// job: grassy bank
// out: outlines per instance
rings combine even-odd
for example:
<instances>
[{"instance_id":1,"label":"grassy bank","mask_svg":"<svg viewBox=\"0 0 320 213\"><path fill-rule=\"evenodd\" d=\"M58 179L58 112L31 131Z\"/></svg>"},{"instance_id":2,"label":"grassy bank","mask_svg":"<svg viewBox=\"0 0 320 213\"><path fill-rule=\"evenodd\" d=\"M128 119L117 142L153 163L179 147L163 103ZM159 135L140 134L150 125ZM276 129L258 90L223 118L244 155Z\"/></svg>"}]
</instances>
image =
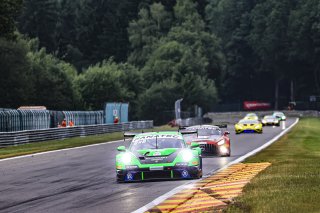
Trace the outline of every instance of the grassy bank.
<instances>
[{"instance_id":1,"label":"grassy bank","mask_svg":"<svg viewBox=\"0 0 320 213\"><path fill-rule=\"evenodd\" d=\"M27 144L2 148L0 148L0 159L24 155L28 154L32 154L42 152L62 149L69 148L77 147L94 144L102 143L117 140L123 139L123 132L118 132L116 133L112 133L92 136L82 137L78 137L62 140L56 140ZM153 129L143 130L146 131L154 131L173 130L177 130L177 128L172 128L168 126L160 126L162 127L157 127Z\"/></svg>"},{"instance_id":2,"label":"grassy bank","mask_svg":"<svg viewBox=\"0 0 320 213\"><path fill-rule=\"evenodd\" d=\"M320 123L320 119L309 118L311 119L302 119L292 131L277 142L263 151L245 161L248 162L270 162L272 165L252 180L252 182L245 187L243 195L237 198L233 204L229 206L226 212L320 212Z\"/></svg>"}]
</instances>

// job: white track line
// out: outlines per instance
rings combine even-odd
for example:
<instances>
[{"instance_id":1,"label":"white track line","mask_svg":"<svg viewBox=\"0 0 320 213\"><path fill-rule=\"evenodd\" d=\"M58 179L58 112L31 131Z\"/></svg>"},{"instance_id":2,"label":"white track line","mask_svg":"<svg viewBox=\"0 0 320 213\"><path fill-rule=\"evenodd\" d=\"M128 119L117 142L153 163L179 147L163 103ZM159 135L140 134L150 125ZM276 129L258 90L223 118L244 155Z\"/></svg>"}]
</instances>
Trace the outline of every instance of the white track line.
<instances>
[{"instance_id":1,"label":"white track line","mask_svg":"<svg viewBox=\"0 0 320 213\"><path fill-rule=\"evenodd\" d=\"M259 152L272 144L289 131L298 123L299 119L298 117L295 122L289 127L276 136L266 143L260 147L236 159L227 164L223 167L217 170L214 170L208 173L204 178L225 169L230 166L234 164L239 163L243 161L247 158L252 156L258 152ZM140 208L133 212L134 213L140 213L145 212L153 207L158 205L168 198L181 191L184 189L192 187L191 186L191 185L203 179L198 179L200 180L194 180L177 187L163 195L157 198L146 205Z\"/></svg>"},{"instance_id":2,"label":"white track line","mask_svg":"<svg viewBox=\"0 0 320 213\"><path fill-rule=\"evenodd\" d=\"M39 155L43 155L53 153L65 151L80 149L91 147L99 146L107 144L117 143L119 142L123 142L123 140L119 140L115 141L105 142L103 143L95 144L83 146L78 147L70 148L63 149L50 151L37 153L25 155L10 158L2 159L1 158L0 162L12 160L24 158L37 156Z\"/></svg>"}]
</instances>

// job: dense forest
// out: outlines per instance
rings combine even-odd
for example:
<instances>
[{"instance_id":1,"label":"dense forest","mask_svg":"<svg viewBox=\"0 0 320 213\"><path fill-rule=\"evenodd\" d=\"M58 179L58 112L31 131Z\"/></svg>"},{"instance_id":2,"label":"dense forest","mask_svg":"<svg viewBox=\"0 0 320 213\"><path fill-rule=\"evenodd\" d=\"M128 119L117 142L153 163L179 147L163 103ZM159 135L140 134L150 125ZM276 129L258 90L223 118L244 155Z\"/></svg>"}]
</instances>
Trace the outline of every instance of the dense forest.
<instances>
[{"instance_id":1,"label":"dense forest","mask_svg":"<svg viewBox=\"0 0 320 213\"><path fill-rule=\"evenodd\" d=\"M320 95L320 0L147 0L0 0L0 107L13 108L23 105L44 105L51 109L89 110L102 108L105 102L116 101L130 102L132 118L157 119L155 114L172 109L175 100L184 97L183 106L187 110L198 104L207 112L217 103L233 103L245 100L260 100L272 102L276 107L293 100L303 100L312 95Z\"/></svg>"}]
</instances>

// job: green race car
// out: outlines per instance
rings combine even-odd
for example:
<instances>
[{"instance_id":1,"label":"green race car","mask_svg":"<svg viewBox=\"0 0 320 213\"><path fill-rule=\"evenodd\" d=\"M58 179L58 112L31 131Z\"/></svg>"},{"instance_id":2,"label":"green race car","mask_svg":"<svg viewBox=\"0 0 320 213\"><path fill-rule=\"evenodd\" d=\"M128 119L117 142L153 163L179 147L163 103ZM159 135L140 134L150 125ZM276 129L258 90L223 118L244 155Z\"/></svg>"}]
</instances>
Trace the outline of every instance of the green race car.
<instances>
[{"instance_id":1,"label":"green race car","mask_svg":"<svg viewBox=\"0 0 320 213\"><path fill-rule=\"evenodd\" d=\"M201 150L197 143L192 143L189 147L186 143L181 133L179 132L151 132L149 133L144 133L136 134L128 133L127 136L130 135L134 136L129 148L127 150L124 146L120 146L116 149L120 152L116 157L116 174L118 182L125 182L149 180L160 179L181 179L202 178L202 167Z\"/></svg>"}]
</instances>

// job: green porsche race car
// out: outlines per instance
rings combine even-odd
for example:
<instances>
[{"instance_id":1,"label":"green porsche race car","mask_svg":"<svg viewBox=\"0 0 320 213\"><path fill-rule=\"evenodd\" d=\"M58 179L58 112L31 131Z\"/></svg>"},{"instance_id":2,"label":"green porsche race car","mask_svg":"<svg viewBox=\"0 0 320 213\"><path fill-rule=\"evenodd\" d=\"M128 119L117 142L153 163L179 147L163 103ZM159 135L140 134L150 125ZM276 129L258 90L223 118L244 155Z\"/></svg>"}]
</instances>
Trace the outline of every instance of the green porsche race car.
<instances>
[{"instance_id":1,"label":"green porsche race car","mask_svg":"<svg viewBox=\"0 0 320 213\"><path fill-rule=\"evenodd\" d=\"M201 150L197 143L192 143L189 147L186 143L181 132L151 132L149 133L142 133L136 134L128 133L127 136L132 135L133 139L128 150L124 146L120 146L116 149L120 152L116 157L116 174L118 182L127 182L148 180L161 179L183 179L202 178L202 167Z\"/></svg>"}]
</instances>

